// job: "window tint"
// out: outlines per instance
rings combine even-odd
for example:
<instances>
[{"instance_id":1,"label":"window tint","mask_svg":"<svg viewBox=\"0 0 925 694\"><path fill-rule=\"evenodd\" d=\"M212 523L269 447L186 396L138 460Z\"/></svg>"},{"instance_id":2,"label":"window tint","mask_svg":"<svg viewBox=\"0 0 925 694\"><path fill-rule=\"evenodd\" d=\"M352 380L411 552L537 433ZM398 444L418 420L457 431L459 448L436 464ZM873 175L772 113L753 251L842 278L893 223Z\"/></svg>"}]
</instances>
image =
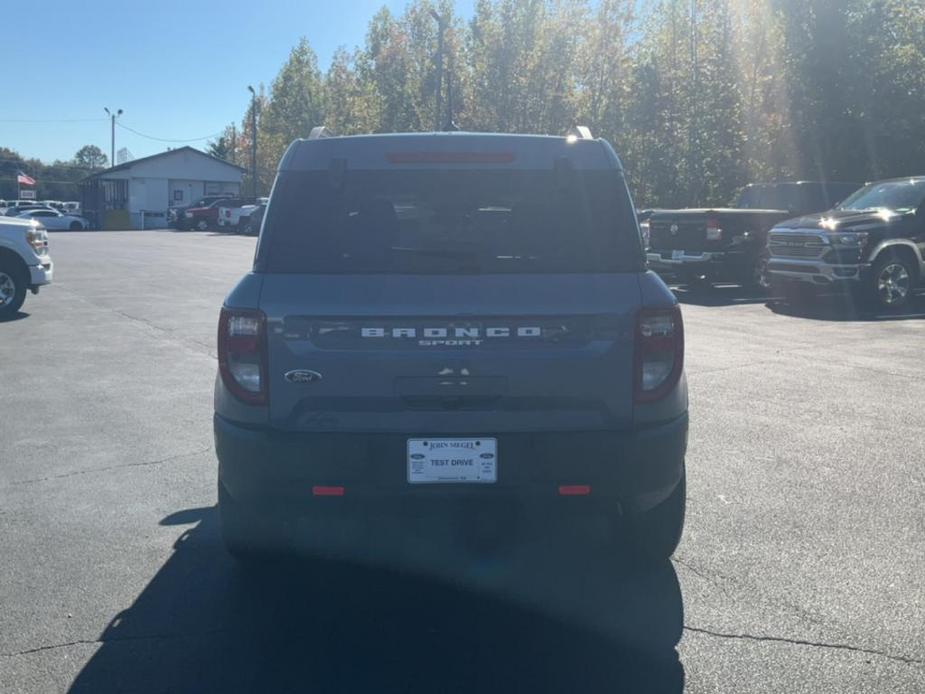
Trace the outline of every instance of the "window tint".
<instances>
[{"instance_id":1,"label":"window tint","mask_svg":"<svg viewBox=\"0 0 925 694\"><path fill-rule=\"evenodd\" d=\"M914 210L925 202L925 180L919 179L902 181L892 181L873 184L858 191L839 205L839 209L850 210L883 209L898 211L905 211Z\"/></svg>"},{"instance_id":2,"label":"window tint","mask_svg":"<svg viewBox=\"0 0 925 694\"><path fill-rule=\"evenodd\" d=\"M642 267L641 246L623 178L616 171L464 171L419 169L411 171L347 171L337 182L327 171L281 173L269 208L257 264L270 272L440 274L521 273L576 273L637 271Z\"/></svg>"}]
</instances>

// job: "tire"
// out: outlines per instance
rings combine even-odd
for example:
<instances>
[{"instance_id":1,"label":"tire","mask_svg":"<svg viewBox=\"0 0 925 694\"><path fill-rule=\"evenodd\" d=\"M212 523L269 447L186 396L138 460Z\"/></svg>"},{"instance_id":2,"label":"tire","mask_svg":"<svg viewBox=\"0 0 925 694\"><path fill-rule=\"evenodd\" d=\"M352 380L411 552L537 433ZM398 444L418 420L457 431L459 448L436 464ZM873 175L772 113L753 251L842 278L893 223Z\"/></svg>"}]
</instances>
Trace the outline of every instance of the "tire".
<instances>
[{"instance_id":1,"label":"tire","mask_svg":"<svg viewBox=\"0 0 925 694\"><path fill-rule=\"evenodd\" d=\"M877 308L883 310L894 310L904 307L909 301L917 280L916 268L905 256L897 253L887 252L881 254L872 267L867 283L867 295L870 302Z\"/></svg>"},{"instance_id":2,"label":"tire","mask_svg":"<svg viewBox=\"0 0 925 694\"><path fill-rule=\"evenodd\" d=\"M207 220L204 219L197 222L196 221L195 228L200 231L207 231L209 228L209 224Z\"/></svg>"},{"instance_id":3,"label":"tire","mask_svg":"<svg viewBox=\"0 0 925 694\"><path fill-rule=\"evenodd\" d=\"M28 278L25 268L17 265L9 260L0 260L0 321L9 319L16 315L24 302L28 286Z\"/></svg>"},{"instance_id":4,"label":"tire","mask_svg":"<svg viewBox=\"0 0 925 694\"><path fill-rule=\"evenodd\" d=\"M74 222L70 223L69 230L74 231L79 231L84 229L83 225L79 222Z\"/></svg>"},{"instance_id":5,"label":"tire","mask_svg":"<svg viewBox=\"0 0 925 694\"><path fill-rule=\"evenodd\" d=\"M768 255L764 252L750 268L748 274L743 279L742 286L752 289L768 292L772 291L771 281L768 272Z\"/></svg>"},{"instance_id":6,"label":"tire","mask_svg":"<svg viewBox=\"0 0 925 694\"><path fill-rule=\"evenodd\" d=\"M646 512L629 516L628 525L631 540L636 549L645 557L658 561L670 559L679 544L682 536L686 511L686 471L677 486L668 498L656 507Z\"/></svg>"}]
</instances>

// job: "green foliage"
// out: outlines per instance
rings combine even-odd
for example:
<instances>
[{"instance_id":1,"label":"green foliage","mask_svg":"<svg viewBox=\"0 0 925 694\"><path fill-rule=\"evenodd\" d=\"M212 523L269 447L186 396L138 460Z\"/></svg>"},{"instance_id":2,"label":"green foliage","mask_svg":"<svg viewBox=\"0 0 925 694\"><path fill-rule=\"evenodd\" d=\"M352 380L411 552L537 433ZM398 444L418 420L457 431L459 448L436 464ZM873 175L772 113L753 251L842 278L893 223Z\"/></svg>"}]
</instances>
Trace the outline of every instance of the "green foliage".
<instances>
[{"instance_id":1,"label":"green foliage","mask_svg":"<svg viewBox=\"0 0 925 694\"><path fill-rule=\"evenodd\" d=\"M34 178L37 183L35 190L37 199L63 200L78 200L80 196L78 183L86 176L106 163L106 156L96 147L102 158L92 152L94 146L90 145L79 149L74 161L56 161L51 164L46 164L36 159L25 159L17 151L0 146L0 199L14 199L18 196L17 172L22 171ZM94 155L86 159L81 157L81 153ZM87 163L93 163L94 167L89 167Z\"/></svg>"},{"instance_id":2,"label":"green foliage","mask_svg":"<svg viewBox=\"0 0 925 694\"><path fill-rule=\"evenodd\" d=\"M215 140L210 142L207 147L207 153L214 157L224 160L229 161L231 160L231 142L224 134Z\"/></svg>"},{"instance_id":3,"label":"green foliage","mask_svg":"<svg viewBox=\"0 0 925 694\"><path fill-rule=\"evenodd\" d=\"M82 147L77 151L74 157L74 165L91 170L102 168L107 166L108 158L104 152L96 145L89 144Z\"/></svg>"},{"instance_id":4,"label":"green foliage","mask_svg":"<svg viewBox=\"0 0 925 694\"><path fill-rule=\"evenodd\" d=\"M562 134L571 124L588 124L594 134L610 139L621 156L639 206L724 205L749 181L795 178L863 180L925 172L925 0L476 0L470 21L455 17L451 0L413 0L399 16L384 8L371 18L363 47L338 50L323 77L304 38L293 50L267 95L259 100L258 173L262 192L268 190L277 160L292 139L306 136L313 125L326 124L341 133L425 131L446 120L437 109L439 27L431 12L436 10L444 25L442 103L458 125L467 130ZM237 163L249 167L249 111L237 144Z\"/></svg>"}]
</instances>

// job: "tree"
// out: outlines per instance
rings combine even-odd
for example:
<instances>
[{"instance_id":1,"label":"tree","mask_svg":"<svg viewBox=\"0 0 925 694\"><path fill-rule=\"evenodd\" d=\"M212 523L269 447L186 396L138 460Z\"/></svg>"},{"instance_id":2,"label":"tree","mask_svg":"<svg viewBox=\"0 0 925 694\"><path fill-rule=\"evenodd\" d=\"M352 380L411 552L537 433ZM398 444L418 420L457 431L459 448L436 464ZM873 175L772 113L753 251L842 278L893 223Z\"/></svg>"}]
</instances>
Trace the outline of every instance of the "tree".
<instances>
[{"instance_id":1,"label":"tree","mask_svg":"<svg viewBox=\"0 0 925 694\"><path fill-rule=\"evenodd\" d=\"M317 64L317 57L304 36L291 51L289 57L272 83L268 102L260 115L260 125L258 129L258 152L262 152L262 163L270 163L272 170L290 143L295 139L307 137L313 127L324 124L324 92L321 73Z\"/></svg>"},{"instance_id":2,"label":"tree","mask_svg":"<svg viewBox=\"0 0 925 694\"><path fill-rule=\"evenodd\" d=\"M230 142L224 134L215 140L210 142L207 147L207 153L214 157L227 161L231 159L232 151Z\"/></svg>"},{"instance_id":3,"label":"tree","mask_svg":"<svg viewBox=\"0 0 925 694\"><path fill-rule=\"evenodd\" d=\"M584 124L616 145L637 202L648 207L727 203L746 182L792 178L864 180L919 172L925 156L925 0L476 0L471 21L455 17L453 0L411 0L400 16L384 8L371 17L363 47L337 50L324 76L304 38L295 46L274 82L269 96L258 99L260 188L266 190L280 155L291 140L323 122L341 133L427 131L437 123L438 25L433 16L435 10L445 26L443 101L446 105L452 83L454 119L464 130L561 134L571 125ZM238 163L249 163L249 109L238 142Z\"/></svg>"},{"instance_id":4,"label":"tree","mask_svg":"<svg viewBox=\"0 0 925 694\"><path fill-rule=\"evenodd\" d=\"M108 158L98 146L90 144L82 147L77 151L74 157L74 165L92 170L95 169L104 168L107 164Z\"/></svg>"},{"instance_id":5,"label":"tree","mask_svg":"<svg viewBox=\"0 0 925 694\"><path fill-rule=\"evenodd\" d=\"M357 72L357 53L350 54L342 47L336 50L332 58L331 66L325 76L325 125L333 129L335 133L344 135L373 132L377 129L379 115L376 106L376 96L371 84L361 79Z\"/></svg>"}]
</instances>

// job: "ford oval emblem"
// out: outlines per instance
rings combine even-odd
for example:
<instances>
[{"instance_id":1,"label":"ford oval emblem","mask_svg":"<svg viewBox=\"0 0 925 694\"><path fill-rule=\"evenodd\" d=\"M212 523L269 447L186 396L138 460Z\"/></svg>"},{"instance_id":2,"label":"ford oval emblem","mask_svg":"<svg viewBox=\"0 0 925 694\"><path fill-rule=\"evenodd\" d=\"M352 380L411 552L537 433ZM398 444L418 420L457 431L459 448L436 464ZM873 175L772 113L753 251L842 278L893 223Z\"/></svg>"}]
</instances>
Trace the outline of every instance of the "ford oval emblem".
<instances>
[{"instance_id":1,"label":"ford oval emblem","mask_svg":"<svg viewBox=\"0 0 925 694\"><path fill-rule=\"evenodd\" d=\"M677 224L672 224L670 227L670 233L673 235L677 235L677 234L679 230L679 225Z\"/></svg>"},{"instance_id":2,"label":"ford oval emblem","mask_svg":"<svg viewBox=\"0 0 925 694\"><path fill-rule=\"evenodd\" d=\"M316 371L310 370L294 370L285 373L284 377L289 383L302 384L313 383L322 380L322 374Z\"/></svg>"}]
</instances>

